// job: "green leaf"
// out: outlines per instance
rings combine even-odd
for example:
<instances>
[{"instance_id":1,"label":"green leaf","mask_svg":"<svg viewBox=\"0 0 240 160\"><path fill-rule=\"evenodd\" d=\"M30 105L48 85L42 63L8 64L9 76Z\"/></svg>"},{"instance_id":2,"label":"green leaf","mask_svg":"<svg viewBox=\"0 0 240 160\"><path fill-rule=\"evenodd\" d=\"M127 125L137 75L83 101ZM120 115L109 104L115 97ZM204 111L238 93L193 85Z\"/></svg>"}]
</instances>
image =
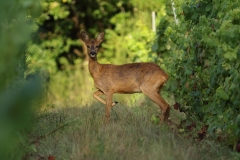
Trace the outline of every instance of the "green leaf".
<instances>
[{"instance_id":1,"label":"green leaf","mask_svg":"<svg viewBox=\"0 0 240 160\"><path fill-rule=\"evenodd\" d=\"M237 89L236 88L236 84L232 82L229 88L231 90Z\"/></svg>"},{"instance_id":2,"label":"green leaf","mask_svg":"<svg viewBox=\"0 0 240 160\"><path fill-rule=\"evenodd\" d=\"M152 51L155 52L157 51L159 47L157 43L154 43L152 47Z\"/></svg>"},{"instance_id":3,"label":"green leaf","mask_svg":"<svg viewBox=\"0 0 240 160\"><path fill-rule=\"evenodd\" d=\"M236 123L239 124L240 124L240 115L239 113L236 119Z\"/></svg>"},{"instance_id":4,"label":"green leaf","mask_svg":"<svg viewBox=\"0 0 240 160\"><path fill-rule=\"evenodd\" d=\"M220 98L224 100L228 100L229 98L229 96L224 89L220 86L221 87L217 88L216 93L216 95Z\"/></svg>"},{"instance_id":5,"label":"green leaf","mask_svg":"<svg viewBox=\"0 0 240 160\"><path fill-rule=\"evenodd\" d=\"M212 6L210 3L209 5L207 5L205 10L207 11L207 12L211 10Z\"/></svg>"},{"instance_id":6,"label":"green leaf","mask_svg":"<svg viewBox=\"0 0 240 160\"><path fill-rule=\"evenodd\" d=\"M230 51L229 51L224 54L224 58L230 60L230 61L235 60L237 59L237 55L236 52Z\"/></svg>"},{"instance_id":7,"label":"green leaf","mask_svg":"<svg viewBox=\"0 0 240 160\"><path fill-rule=\"evenodd\" d=\"M167 83L166 82L166 87L164 88L168 89L173 92L177 90L178 86L178 82L174 79L170 77Z\"/></svg>"},{"instance_id":8,"label":"green leaf","mask_svg":"<svg viewBox=\"0 0 240 160\"><path fill-rule=\"evenodd\" d=\"M191 18L192 20L196 20L198 18L199 14L200 13L194 13Z\"/></svg>"},{"instance_id":9,"label":"green leaf","mask_svg":"<svg viewBox=\"0 0 240 160\"><path fill-rule=\"evenodd\" d=\"M201 92L197 91L195 91L191 93L191 96L195 97L199 97L201 94Z\"/></svg>"}]
</instances>

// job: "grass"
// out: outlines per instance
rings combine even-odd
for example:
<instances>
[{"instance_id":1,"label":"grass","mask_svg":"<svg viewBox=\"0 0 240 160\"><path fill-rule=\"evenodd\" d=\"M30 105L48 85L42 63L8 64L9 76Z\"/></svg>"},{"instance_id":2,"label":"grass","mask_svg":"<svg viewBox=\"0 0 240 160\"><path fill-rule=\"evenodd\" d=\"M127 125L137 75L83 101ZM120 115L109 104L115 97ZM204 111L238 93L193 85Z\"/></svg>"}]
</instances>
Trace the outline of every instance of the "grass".
<instances>
[{"instance_id":1,"label":"grass","mask_svg":"<svg viewBox=\"0 0 240 160\"><path fill-rule=\"evenodd\" d=\"M193 139L184 138L181 134L175 133L166 126L159 126L151 122L152 115L158 114L157 107L147 107L150 105L141 105L138 107L129 107L119 104L112 109L110 124L106 125L103 124L104 116L104 105L98 103L89 106L81 107L68 107L52 111L41 115L36 119L34 132L29 135L30 139L35 141L31 142L33 149L30 155L26 155L27 159L45 159L53 157L58 160L77 160L81 159L88 160L122 160L120 159L127 160L145 160L147 159L156 160L227 160L235 159L232 153L228 148L209 140L204 140L200 142ZM173 112L172 117L176 114Z\"/></svg>"}]
</instances>

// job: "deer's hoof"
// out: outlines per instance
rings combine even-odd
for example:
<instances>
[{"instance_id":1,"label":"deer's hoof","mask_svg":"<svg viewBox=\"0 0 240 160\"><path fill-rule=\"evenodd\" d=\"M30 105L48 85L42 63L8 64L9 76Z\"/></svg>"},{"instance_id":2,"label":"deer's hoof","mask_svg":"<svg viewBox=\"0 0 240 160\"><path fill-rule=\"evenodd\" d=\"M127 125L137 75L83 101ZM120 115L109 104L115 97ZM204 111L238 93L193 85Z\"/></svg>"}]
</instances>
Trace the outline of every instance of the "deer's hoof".
<instances>
[{"instance_id":1,"label":"deer's hoof","mask_svg":"<svg viewBox=\"0 0 240 160\"><path fill-rule=\"evenodd\" d=\"M118 102L117 103L116 101L112 103L112 107L116 105Z\"/></svg>"}]
</instances>

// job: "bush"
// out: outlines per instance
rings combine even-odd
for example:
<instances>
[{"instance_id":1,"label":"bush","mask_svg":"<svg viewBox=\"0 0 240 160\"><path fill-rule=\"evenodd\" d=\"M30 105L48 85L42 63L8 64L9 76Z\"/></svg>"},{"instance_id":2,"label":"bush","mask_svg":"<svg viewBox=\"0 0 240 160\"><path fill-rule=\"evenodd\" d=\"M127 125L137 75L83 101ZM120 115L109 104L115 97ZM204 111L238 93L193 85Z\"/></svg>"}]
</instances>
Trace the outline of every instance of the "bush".
<instances>
[{"instance_id":1,"label":"bush","mask_svg":"<svg viewBox=\"0 0 240 160\"><path fill-rule=\"evenodd\" d=\"M239 61L240 57L240 50L239 46L240 42L240 28L239 24L240 20L240 5L237 0L229 1L205 0L198 1L196 0L188 0L182 5L182 9L177 9L178 17L181 22L177 25L172 23L158 34L164 35L165 41L163 45L171 45L170 49L164 53L162 60L165 62L166 68L171 75L170 86L176 98L177 103L181 104L181 109L185 111L190 117L195 117L203 123L209 125L208 131L216 138L227 135L227 143L233 145L236 143L240 136L240 117L239 110L240 100L238 95L240 94L240 87L239 83L240 79L240 65ZM163 51L160 46L157 51Z\"/></svg>"},{"instance_id":2,"label":"bush","mask_svg":"<svg viewBox=\"0 0 240 160\"><path fill-rule=\"evenodd\" d=\"M25 80L25 75L27 68L25 51L27 42L29 41L33 23L31 19L39 15L40 9L39 2L34 0L25 0L17 3L13 0L0 2L0 20L1 24L0 33L0 94L0 126L1 130L0 135L0 155L1 159L21 159L30 147L31 146L26 145L26 129L29 128L29 122L33 114L32 112L33 102L41 91L40 81L35 79Z\"/></svg>"}]
</instances>

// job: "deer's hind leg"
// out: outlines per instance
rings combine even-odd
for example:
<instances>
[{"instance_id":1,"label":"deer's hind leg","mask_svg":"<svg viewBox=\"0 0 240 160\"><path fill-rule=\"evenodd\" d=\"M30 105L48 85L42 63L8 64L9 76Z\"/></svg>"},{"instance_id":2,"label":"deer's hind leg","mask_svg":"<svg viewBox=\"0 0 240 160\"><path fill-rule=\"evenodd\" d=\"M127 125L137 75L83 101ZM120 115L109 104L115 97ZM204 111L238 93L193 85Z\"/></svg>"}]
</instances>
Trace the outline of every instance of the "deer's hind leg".
<instances>
[{"instance_id":1,"label":"deer's hind leg","mask_svg":"<svg viewBox=\"0 0 240 160\"><path fill-rule=\"evenodd\" d=\"M105 94L100 90L98 90L94 92L93 97L100 101L101 102L106 105L106 101L99 97L99 95ZM111 104L112 108L114 106L119 102L112 102L112 106Z\"/></svg>"},{"instance_id":2,"label":"deer's hind leg","mask_svg":"<svg viewBox=\"0 0 240 160\"><path fill-rule=\"evenodd\" d=\"M159 106L162 111L161 112L160 119L160 123L165 122L167 121L170 113L170 106L161 96L158 92L158 90L149 88L148 86L141 88L143 93L147 96L154 102Z\"/></svg>"}]
</instances>

